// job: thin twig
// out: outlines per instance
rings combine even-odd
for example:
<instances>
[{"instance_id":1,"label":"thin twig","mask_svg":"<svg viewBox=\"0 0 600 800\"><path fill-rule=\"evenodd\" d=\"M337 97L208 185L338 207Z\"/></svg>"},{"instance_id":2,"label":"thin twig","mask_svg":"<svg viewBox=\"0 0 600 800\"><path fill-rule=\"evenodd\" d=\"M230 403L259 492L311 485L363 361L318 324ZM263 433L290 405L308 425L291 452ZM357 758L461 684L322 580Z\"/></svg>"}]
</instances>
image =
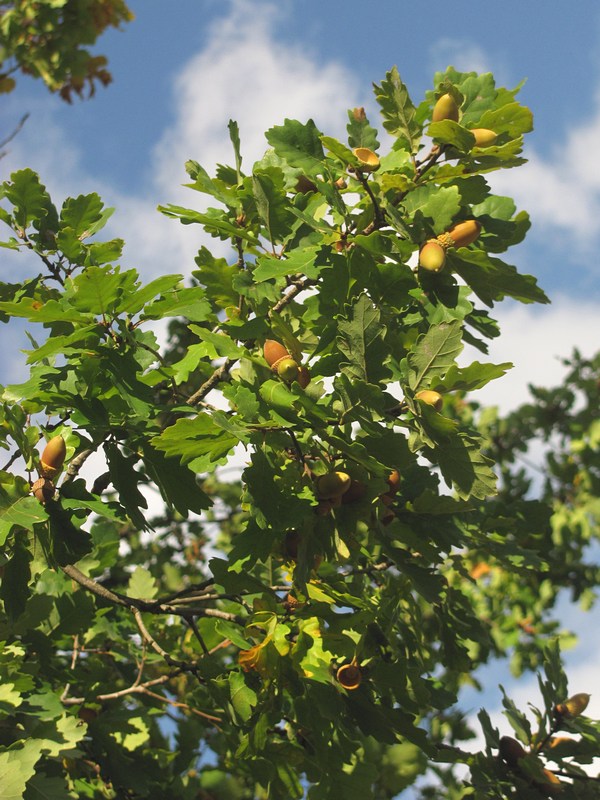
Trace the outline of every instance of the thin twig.
<instances>
[{"instance_id":1,"label":"thin twig","mask_svg":"<svg viewBox=\"0 0 600 800\"><path fill-rule=\"evenodd\" d=\"M186 619L198 641L199 642L204 654L208 656L210 653L202 636L199 630L196 622L194 618L191 616Z\"/></svg>"},{"instance_id":2,"label":"thin twig","mask_svg":"<svg viewBox=\"0 0 600 800\"><path fill-rule=\"evenodd\" d=\"M220 381L224 379L235 362L234 360L227 358L223 364L215 370L212 374L192 396L187 399L186 404L192 406L198 404Z\"/></svg>"},{"instance_id":3,"label":"thin twig","mask_svg":"<svg viewBox=\"0 0 600 800\"><path fill-rule=\"evenodd\" d=\"M0 141L0 148L4 147L12 141L20 131L29 117L29 113L25 113L17 125L11 133L4 139ZM0 159L7 153L3 152L0 152Z\"/></svg>"},{"instance_id":4,"label":"thin twig","mask_svg":"<svg viewBox=\"0 0 600 800\"><path fill-rule=\"evenodd\" d=\"M192 665L175 659L165 650L161 646L152 636L147 629L143 621L140 610L136 608L132 608L132 612L143 639L170 665L178 667L183 670L192 671L196 668L195 661Z\"/></svg>"},{"instance_id":5,"label":"thin twig","mask_svg":"<svg viewBox=\"0 0 600 800\"><path fill-rule=\"evenodd\" d=\"M146 695L177 708L181 708L189 712L197 715L203 718L216 723L222 723L222 718L203 712L188 705L188 704L175 701L145 689L141 689L140 692Z\"/></svg>"},{"instance_id":6,"label":"thin twig","mask_svg":"<svg viewBox=\"0 0 600 800\"><path fill-rule=\"evenodd\" d=\"M79 452L70 462L62 482L63 486L73 480L78 474L85 461L96 451L94 449L90 448Z\"/></svg>"},{"instance_id":7,"label":"thin twig","mask_svg":"<svg viewBox=\"0 0 600 800\"><path fill-rule=\"evenodd\" d=\"M304 290L312 286L316 285L317 281L313 279L304 278L306 279L294 282L290 291L283 295L277 303L272 307L270 314L279 313L286 306L299 294Z\"/></svg>"}]
</instances>

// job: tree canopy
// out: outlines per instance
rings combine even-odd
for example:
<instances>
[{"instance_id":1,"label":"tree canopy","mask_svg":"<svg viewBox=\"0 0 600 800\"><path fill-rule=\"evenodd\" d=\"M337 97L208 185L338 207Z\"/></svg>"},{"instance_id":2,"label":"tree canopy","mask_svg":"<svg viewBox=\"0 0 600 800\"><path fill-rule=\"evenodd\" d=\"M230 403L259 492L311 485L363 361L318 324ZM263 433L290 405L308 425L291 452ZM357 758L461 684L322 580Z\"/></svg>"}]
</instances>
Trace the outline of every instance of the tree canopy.
<instances>
[{"instance_id":1,"label":"tree canopy","mask_svg":"<svg viewBox=\"0 0 600 800\"><path fill-rule=\"evenodd\" d=\"M492 194L487 174L520 166L532 116L513 90L497 86L491 73L438 72L424 98L415 103L394 66L374 88L383 132L358 108L349 109L345 140L326 135L310 120L284 120L266 132L265 156L246 168L239 126L230 120L231 160L211 174L195 160L187 161L191 207L164 205L158 211L215 239L216 253L202 245L192 267L148 281L121 261L123 240L101 238L112 212L95 193L58 200L31 169L16 170L0 187L3 247L23 254L29 274L0 284L0 314L3 324L27 324L29 377L1 388L0 444L7 453L0 474L0 780L4 798L238 798L392 798L412 786L419 798L596 798L600 787L585 771L600 745L599 724L585 716L589 687L569 687L561 659L561 633L554 609L561 590L591 606L600 575L588 557L600 518L597 401L600 361L574 354L563 386L533 390L532 402L505 417L470 398L488 382L505 378L512 364L486 361L489 342L501 333L493 311L506 297L525 304L549 302L536 280L504 260L507 249L524 239L530 219L510 198ZM476 730L460 708L460 692L480 666L508 655L514 671L537 670L540 695L524 710L504 694L507 734L481 709ZM541 481L520 460L534 440L545 446ZM127 18L124 4L91 3L106 10L105 25ZM155 323L170 319L168 346L160 347ZM52 88L75 83L40 71ZM48 13L80 4L47 2Z\"/></svg>"},{"instance_id":2,"label":"tree canopy","mask_svg":"<svg viewBox=\"0 0 600 800\"><path fill-rule=\"evenodd\" d=\"M85 47L94 44L99 36L109 27L118 27L134 17L123 0L17 0L17 2L0 2L0 94L12 91L16 85L15 74L20 73L42 79L51 91L58 92L64 100L71 103L73 94L83 98L86 88L89 96L94 94L97 81L106 86L112 79L105 56L91 54Z\"/></svg>"}]
</instances>

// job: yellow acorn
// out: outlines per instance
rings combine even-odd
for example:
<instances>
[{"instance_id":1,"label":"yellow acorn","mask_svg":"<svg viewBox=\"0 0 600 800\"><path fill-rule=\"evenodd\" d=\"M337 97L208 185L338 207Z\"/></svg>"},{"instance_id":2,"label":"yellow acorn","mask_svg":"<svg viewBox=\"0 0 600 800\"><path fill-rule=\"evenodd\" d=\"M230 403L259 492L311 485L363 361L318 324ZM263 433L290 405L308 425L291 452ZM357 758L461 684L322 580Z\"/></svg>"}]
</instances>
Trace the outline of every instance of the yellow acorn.
<instances>
[{"instance_id":1,"label":"yellow acorn","mask_svg":"<svg viewBox=\"0 0 600 800\"><path fill-rule=\"evenodd\" d=\"M456 223L445 232L437 237L437 240L442 247L446 249L453 247L455 248L466 247L477 239L481 231L481 224L477 221L472 219Z\"/></svg>"},{"instance_id":2,"label":"yellow acorn","mask_svg":"<svg viewBox=\"0 0 600 800\"><path fill-rule=\"evenodd\" d=\"M432 122L437 122L449 119L457 122L459 118L459 108L455 100L450 93L445 93L436 102L432 114Z\"/></svg>"},{"instance_id":3,"label":"yellow acorn","mask_svg":"<svg viewBox=\"0 0 600 800\"><path fill-rule=\"evenodd\" d=\"M316 488L317 496L321 499L330 500L339 498L347 491L351 484L351 478L347 473L340 471L333 471L317 477L316 482Z\"/></svg>"},{"instance_id":4,"label":"yellow acorn","mask_svg":"<svg viewBox=\"0 0 600 800\"><path fill-rule=\"evenodd\" d=\"M353 153L360 163L360 169L364 172L372 172L380 168L380 162L379 158L374 151L364 147L353 148Z\"/></svg>"},{"instance_id":5,"label":"yellow acorn","mask_svg":"<svg viewBox=\"0 0 600 800\"><path fill-rule=\"evenodd\" d=\"M422 247L419 253L419 266L427 271L438 272L444 267L446 256L445 249L441 243L435 239L430 239Z\"/></svg>"},{"instance_id":6,"label":"yellow acorn","mask_svg":"<svg viewBox=\"0 0 600 800\"><path fill-rule=\"evenodd\" d=\"M438 392L433 390L425 389L415 393L415 399L425 404L433 407L437 412L441 411L443 404L443 396Z\"/></svg>"},{"instance_id":7,"label":"yellow acorn","mask_svg":"<svg viewBox=\"0 0 600 800\"><path fill-rule=\"evenodd\" d=\"M66 443L62 436L59 435L51 439L46 446L42 453L39 473L42 478L53 479L60 471L63 465L66 454Z\"/></svg>"},{"instance_id":8,"label":"yellow acorn","mask_svg":"<svg viewBox=\"0 0 600 800\"><path fill-rule=\"evenodd\" d=\"M588 705L591 695L587 693L577 693L569 698L563 703L555 705L555 713L561 716L573 718L581 715Z\"/></svg>"},{"instance_id":9,"label":"yellow acorn","mask_svg":"<svg viewBox=\"0 0 600 800\"><path fill-rule=\"evenodd\" d=\"M484 128L474 128L469 131L475 136L475 147L484 148L492 146L497 141L497 134L492 130Z\"/></svg>"}]
</instances>

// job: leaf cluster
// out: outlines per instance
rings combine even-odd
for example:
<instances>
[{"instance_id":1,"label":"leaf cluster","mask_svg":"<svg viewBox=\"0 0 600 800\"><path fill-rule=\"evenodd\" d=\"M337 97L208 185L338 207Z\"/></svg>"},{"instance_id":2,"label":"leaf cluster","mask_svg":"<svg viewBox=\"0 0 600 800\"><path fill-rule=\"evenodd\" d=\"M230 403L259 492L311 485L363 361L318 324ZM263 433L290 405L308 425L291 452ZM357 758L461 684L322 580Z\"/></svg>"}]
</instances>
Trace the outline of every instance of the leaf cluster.
<instances>
[{"instance_id":1,"label":"leaf cluster","mask_svg":"<svg viewBox=\"0 0 600 800\"><path fill-rule=\"evenodd\" d=\"M1 389L0 444L8 459L0 473L0 641L4 642L0 775L10 776L12 793L66 797L329 797L391 798L429 770L449 788L445 796L516 797L492 752L499 738L483 717L489 750L475 757L462 746L474 734L457 707L460 689L489 659L512 655L516 669L537 668L558 630L552 611L560 587L571 586L589 600L598 578L590 566L571 576L594 535L591 515L597 514L596 421L574 408L568 387L505 420L470 403L466 395L505 375L511 365L466 359L500 333L492 309L506 297L525 303L548 302L535 280L497 257L524 237L529 221L509 198L493 196L485 174L518 165L531 114L489 76L448 69L420 105L414 105L395 68L374 89L392 145L385 153L363 109L350 109L345 142L323 134L312 121L287 120L266 132L268 152L245 172L238 125L229 123L233 165L219 165L213 176L195 160L188 161L189 189L212 198L206 210L162 205L161 212L203 232L192 276L163 275L145 284L136 270L121 267L122 240L98 238L111 213L95 193L55 203L33 170L16 171L1 187L0 219L10 232L2 246L35 261L24 278L0 284L1 322L29 326L28 379ZM555 506L547 488L534 500L526 476L516 467L523 442L555 431L562 436L548 485L565 491ZM423 243L467 218L478 221L482 234L467 247L449 248L444 270L431 274L417 263ZM52 479L42 505L32 493L42 443L60 434L68 448L63 474ZM428 123L436 96L451 91L461 103L459 122ZM300 369L287 380L264 356L266 342L275 341ZM486 124L500 134L494 147L475 148L471 128ZM589 394L599 369L594 360L576 390ZM169 345L161 351L154 326L171 319ZM543 699L564 699L565 681L554 678ZM229 244L228 256L215 256L208 247L211 238ZM332 476L347 489L341 494L322 490ZM425 389L442 397L441 409L423 399ZM515 785L527 787L536 774L517 774ZM470 767L471 786L460 778L459 765Z\"/></svg>"}]
</instances>

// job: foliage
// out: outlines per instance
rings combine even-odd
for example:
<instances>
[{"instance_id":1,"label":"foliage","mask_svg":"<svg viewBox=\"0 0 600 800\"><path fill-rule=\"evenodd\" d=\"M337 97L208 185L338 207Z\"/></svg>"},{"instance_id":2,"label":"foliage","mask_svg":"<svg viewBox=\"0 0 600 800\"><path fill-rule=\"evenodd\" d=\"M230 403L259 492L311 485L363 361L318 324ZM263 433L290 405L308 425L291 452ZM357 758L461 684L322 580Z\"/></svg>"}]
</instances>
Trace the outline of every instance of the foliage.
<instances>
[{"instance_id":1,"label":"foliage","mask_svg":"<svg viewBox=\"0 0 600 800\"><path fill-rule=\"evenodd\" d=\"M208 195L215 205L203 211L166 205L160 211L232 246L229 259L200 248L190 286L181 275L164 275L144 284L136 270L119 266L123 241L97 238L111 213L96 194L67 198L59 209L34 171L22 169L3 184L0 216L11 232L3 247L39 256L39 272L0 287L1 320L33 323L28 379L2 389L0 441L9 459L0 474L0 541L2 556L0 776L6 797L117 798L391 798L427 774L444 787L420 784L421 797L540 798L556 792L543 769L549 762L562 781L561 798L599 796L582 772L600 743L598 725L584 717L570 719L554 710L568 695L553 608L562 587L590 604L599 576L585 560L598 525L598 359L587 362L576 354L564 388L534 391L535 402L504 419L465 396L504 375L512 365L465 359L500 333L491 313L498 301L548 302L535 280L497 257L523 238L530 223L509 198L492 195L486 173L518 166L532 114L489 76L447 69L417 106L394 68L374 90L391 144L384 149L362 108L350 110L347 143L321 133L312 121L286 120L265 133L271 149L245 173L238 130L231 121L232 166L220 165L213 177L195 160L187 163L191 191ZM499 758L500 734L484 711L479 715L486 748L473 754L465 745L474 735L456 702L478 666L511 654L514 670L544 669L534 724L506 697L506 717L528 753L515 763ZM482 233L470 246L447 249L445 269L435 273L416 266L420 246L465 218L478 221ZM518 460L536 437L547 442L544 485L536 487ZM41 445L60 434L67 444L65 468L57 478L40 465ZM270 339L307 370L281 378L262 350ZM462 108L459 121L428 122L436 98L450 92ZM153 323L172 318L170 345L161 354ZM494 146L476 148L470 127L498 132ZM342 472L345 493L325 492L319 477ZM441 410L419 397L424 389L443 396ZM554 748L558 729L580 735ZM31 495L37 470L45 490Z\"/></svg>"},{"instance_id":2,"label":"foliage","mask_svg":"<svg viewBox=\"0 0 600 800\"><path fill-rule=\"evenodd\" d=\"M14 74L18 71L42 79L51 91L58 92L64 100L71 103L73 94L82 97L86 89L90 95L94 95L96 82L106 85L112 80L105 56L90 54L84 46L93 45L107 27L118 27L134 17L123 0L17 0L13 2L0 2L0 93L11 92L15 86Z\"/></svg>"}]
</instances>

